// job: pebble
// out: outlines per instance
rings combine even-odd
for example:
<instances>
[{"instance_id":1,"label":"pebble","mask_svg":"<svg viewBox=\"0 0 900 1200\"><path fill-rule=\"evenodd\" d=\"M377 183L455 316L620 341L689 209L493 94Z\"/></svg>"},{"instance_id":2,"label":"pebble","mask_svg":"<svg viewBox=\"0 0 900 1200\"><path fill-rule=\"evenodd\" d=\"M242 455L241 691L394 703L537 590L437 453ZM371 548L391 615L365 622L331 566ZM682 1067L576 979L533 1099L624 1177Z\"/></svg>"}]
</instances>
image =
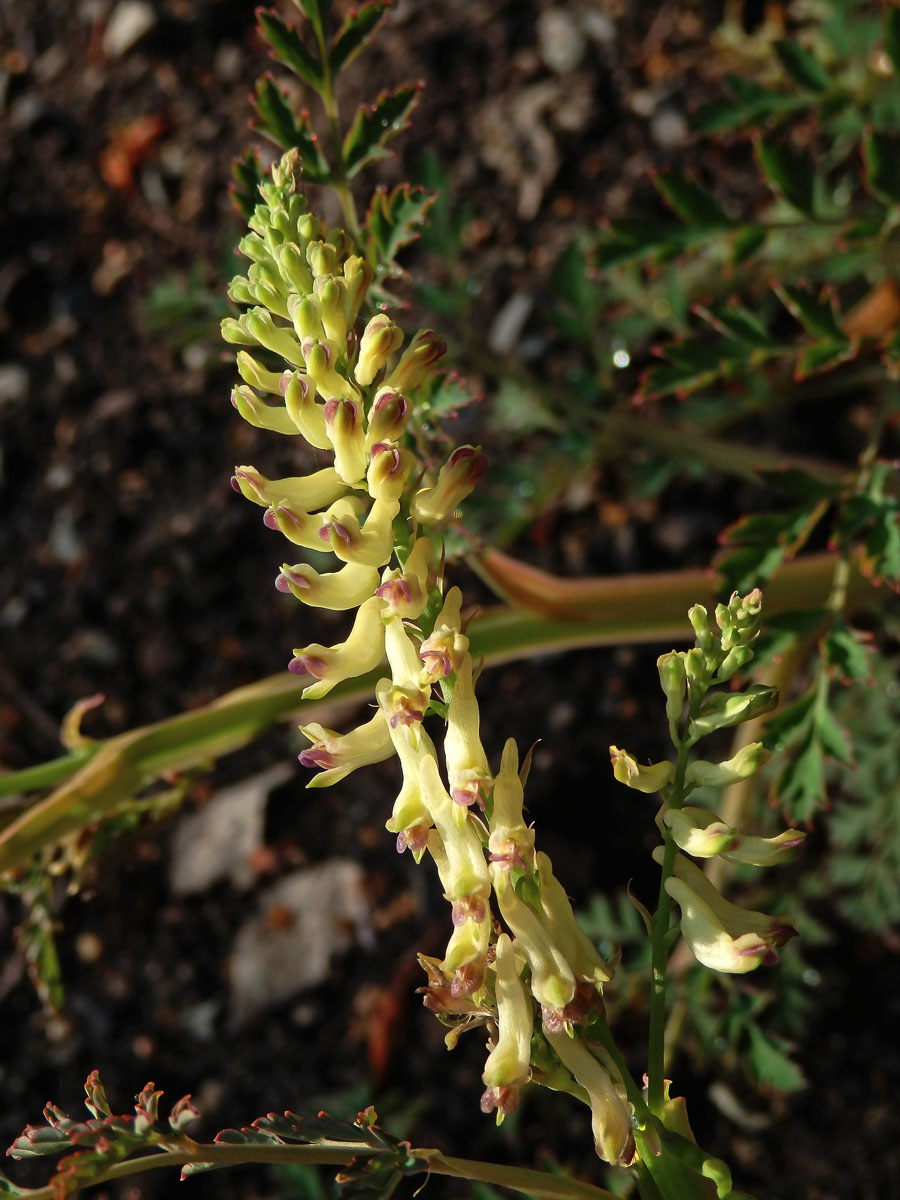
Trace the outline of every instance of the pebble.
<instances>
[{"instance_id":1,"label":"pebble","mask_svg":"<svg viewBox=\"0 0 900 1200\"><path fill-rule=\"evenodd\" d=\"M113 11L105 28L102 41L103 52L110 58L117 58L122 56L153 28L157 20L154 8L143 0L120 0Z\"/></svg>"},{"instance_id":2,"label":"pebble","mask_svg":"<svg viewBox=\"0 0 900 1200\"><path fill-rule=\"evenodd\" d=\"M558 74L562 75L570 72L578 66L584 55L586 47L586 39L581 29L571 13L562 8L551 8L542 12L538 18L537 25L538 52L545 65Z\"/></svg>"},{"instance_id":3,"label":"pebble","mask_svg":"<svg viewBox=\"0 0 900 1200\"><path fill-rule=\"evenodd\" d=\"M27 370L22 364L16 363L0 364L0 407L9 404L18 403L26 398L29 385L29 375Z\"/></svg>"}]
</instances>

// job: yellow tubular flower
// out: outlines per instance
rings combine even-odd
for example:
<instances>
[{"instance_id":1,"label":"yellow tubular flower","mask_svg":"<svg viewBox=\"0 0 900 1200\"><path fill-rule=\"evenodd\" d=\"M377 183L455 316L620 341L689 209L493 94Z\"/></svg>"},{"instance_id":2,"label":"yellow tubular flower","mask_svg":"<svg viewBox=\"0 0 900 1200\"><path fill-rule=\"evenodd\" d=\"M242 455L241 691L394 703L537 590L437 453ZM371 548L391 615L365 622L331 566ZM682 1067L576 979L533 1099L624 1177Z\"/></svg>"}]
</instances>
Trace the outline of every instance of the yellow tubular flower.
<instances>
[{"instance_id":1,"label":"yellow tubular flower","mask_svg":"<svg viewBox=\"0 0 900 1200\"><path fill-rule=\"evenodd\" d=\"M666 890L681 908L681 931L692 952L699 962L713 970L725 973L746 973L761 965L770 965L777 960L776 948L797 934L786 917L774 917L741 908L724 899L700 869L680 853L676 857L674 876L666 881ZM653 852L655 860L662 861L662 846Z\"/></svg>"},{"instance_id":2,"label":"yellow tubular flower","mask_svg":"<svg viewBox=\"0 0 900 1200\"><path fill-rule=\"evenodd\" d=\"M374 594L379 578L377 569L351 563L345 565L335 572L321 574L307 564L283 564L279 575L276 579L276 588L280 591L293 594L297 599L311 607L326 608L339 611L357 607Z\"/></svg>"},{"instance_id":3,"label":"yellow tubular flower","mask_svg":"<svg viewBox=\"0 0 900 1200\"><path fill-rule=\"evenodd\" d=\"M469 639L461 633L461 611L462 593L458 587L452 587L447 594L431 635L423 641L419 651L427 679L433 683L460 669L468 650Z\"/></svg>"},{"instance_id":4,"label":"yellow tubular flower","mask_svg":"<svg viewBox=\"0 0 900 1200\"><path fill-rule=\"evenodd\" d=\"M613 1165L627 1166L633 1161L635 1150L630 1108L626 1099L619 1091L603 1067L580 1039L569 1037L565 1031L555 1032L544 1027L545 1035L564 1065L589 1095L596 1152L601 1159Z\"/></svg>"},{"instance_id":5,"label":"yellow tubular flower","mask_svg":"<svg viewBox=\"0 0 900 1200\"><path fill-rule=\"evenodd\" d=\"M513 942L505 933L497 941L494 963L498 1037L489 1052L482 1077L486 1090L480 1103L484 1112L496 1110L498 1123L518 1107L519 1091L531 1078L530 1056L533 1027L533 1008L531 999L521 979Z\"/></svg>"},{"instance_id":6,"label":"yellow tubular flower","mask_svg":"<svg viewBox=\"0 0 900 1200\"><path fill-rule=\"evenodd\" d=\"M298 431L309 444L318 449L331 450L332 446L325 423L324 405L316 402L316 388L312 379L295 370L288 378L285 389L285 410Z\"/></svg>"},{"instance_id":7,"label":"yellow tubular flower","mask_svg":"<svg viewBox=\"0 0 900 1200\"><path fill-rule=\"evenodd\" d=\"M460 808L458 823L465 820L464 808L476 803L483 807L483 796L490 792L492 776L479 736L479 712L472 680L472 659L466 654L459 668L448 710L447 725L444 746L451 797Z\"/></svg>"},{"instance_id":8,"label":"yellow tubular flower","mask_svg":"<svg viewBox=\"0 0 900 1200\"><path fill-rule=\"evenodd\" d=\"M671 830L674 841L681 850L696 857L709 858L719 854L725 849L737 843L736 831L721 820L714 812L700 808L687 806L679 810L667 810L663 815L664 824Z\"/></svg>"},{"instance_id":9,"label":"yellow tubular flower","mask_svg":"<svg viewBox=\"0 0 900 1200\"><path fill-rule=\"evenodd\" d=\"M534 831L525 825L523 810L524 791L518 773L518 754L515 742L509 738L503 750L500 771L494 783L490 827L489 850L491 862L499 864L507 869L518 866L529 870L534 864Z\"/></svg>"},{"instance_id":10,"label":"yellow tubular flower","mask_svg":"<svg viewBox=\"0 0 900 1200\"><path fill-rule=\"evenodd\" d=\"M496 863L490 866L490 874L502 917L515 936L518 949L527 959L532 972L531 990L542 1007L553 1010L563 1010L572 1001L576 991L576 981L572 970L559 947L554 942L546 926L544 917L516 894L507 869Z\"/></svg>"},{"instance_id":11,"label":"yellow tubular flower","mask_svg":"<svg viewBox=\"0 0 900 1200\"><path fill-rule=\"evenodd\" d=\"M628 752L611 745L609 751L615 777L617 781L631 788L647 793L657 792L670 782L674 774L674 765L670 762L662 762L642 767Z\"/></svg>"},{"instance_id":12,"label":"yellow tubular flower","mask_svg":"<svg viewBox=\"0 0 900 1200\"><path fill-rule=\"evenodd\" d=\"M253 502L266 507L285 504L298 513L308 513L329 505L347 492L346 486L334 469L329 467L305 477L295 477L271 480L262 475L253 466L238 466L235 470L232 486Z\"/></svg>"},{"instance_id":13,"label":"yellow tubular flower","mask_svg":"<svg viewBox=\"0 0 900 1200\"><path fill-rule=\"evenodd\" d=\"M386 569L376 593L386 602L386 614L409 620L416 620L424 611L428 598L434 551L432 542L427 538L418 538L402 569Z\"/></svg>"},{"instance_id":14,"label":"yellow tubular flower","mask_svg":"<svg viewBox=\"0 0 900 1200\"><path fill-rule=\"evenodd\" d=\"M550 933L572 967L576 977L599 988L601 984L610 980L611 972L593 944L578 924L566 892L553 873L550 859L542 852L537 852L535 859L540 881L541 906Z\"/></svg>"},{"instance_id":15,"label":"yellow tubular flower","mask_svg":"<svg viewBox=\"0 0 900 1200\"><path fill-rule=\"evenodd\" d=\"M232 390L231 401L241 417L249 424L255 427L289 436L296 436L297 431L289 415L281 405L270 405L259 398L251 388L239 386Z\"/></svg>"},{"instance_id":16,"label":"yellow tubular flower","mask_svg":"<svg viewBox=\"0 0 900 1200\"><path fill-rule=\"evenodd\" d=\"M381 568L390 560L394 546L394 535L392 523L399 511L399 502L375 501L366 518L364 526L360 527L357 515L352 511L341 514L330 514L320 525L319 536L342 561Z\"/></svg>"},{"instance_id":17,"label":"yellow tubular flower","mask_svg":"<svg viewBox=\"0 0 900 1200\"><path fill-rule=\"evenodd\" d=\"M331 647L316 643L294 650L294 657L288 666L292 673L313 675L317 682L306 687L303 692L303 699L319 699L328 694L336 684L346 679L360 676L375 668L384 656L384 625L382 617L383 601L375 595L359 606L350 633L346 640Z\"/></svg>"},{"instance_id":18,"label":"yellow tubular flower","mask_svg":"<svg viewBox=\"0 0 900 1200\"><path fill-rule=\"evenodd\" d=\"M300 727L300 732L314 744L298 756L304 766L322 768L321 773L313 778L306 787L313 788L325 787L337 782L360 767L385 760L393 754L393 745L383 716L380 710L365 724L345 734L341 734L315 723Z\"/></svg>"}]
</instances>

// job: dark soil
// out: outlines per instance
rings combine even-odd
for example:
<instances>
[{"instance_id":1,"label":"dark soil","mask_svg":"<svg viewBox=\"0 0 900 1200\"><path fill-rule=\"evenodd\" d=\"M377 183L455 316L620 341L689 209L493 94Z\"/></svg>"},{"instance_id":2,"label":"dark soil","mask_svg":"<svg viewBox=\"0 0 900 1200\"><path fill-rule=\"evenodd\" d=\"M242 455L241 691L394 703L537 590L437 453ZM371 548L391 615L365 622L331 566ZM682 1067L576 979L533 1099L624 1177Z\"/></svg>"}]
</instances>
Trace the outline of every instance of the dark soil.
<instances>
[{"instance_id":1,"label":"dark soil","mask_svg":"<svg viewBox=\"0 0 900 1200\"><path fill-rule=\"evenodd\" d=\"M267 63L249 5L229 0L154 0L148 31L120 54L103 45L113 0L0 0L0 489L5 517L0 535L0 763L12 770L59 755L59 720L77 700L101 691L107 700L84 724L98 738L187 709L284 667L292 647L340 628L300 613L271 587L282 550L228 483L235 462L254 462L269 475L297 465L270 437L241 423L228 402L233 370L211 331L239 227L227 190L231 159L247 144L248 92ZM544 1094L499 1132L477 1111L484 1046L476 1033L447 1058L438 1025L417 1003L414 951L441 952L445 906L381 828L396 783L390 766L328 792L303 793L301 771L270 800L262 877L339 855L361 861L378 930L375 946L339 957L326 983L234 1033L226 1022L226 956L251 898L223 883L188 901L170 893L165 866L170 826L150 827L115 844L87 891L63 907L60 941L68 1003L63 1018L44 1021L11 936L17 910L9 904L0 972L3 1106L0 1133L9 1142L49 1099L78 1112L83 1077L96 1066L120 1106L150 1077L173 1099L194 1091L209 1134L276 1108L330 1107L350 1114L372 1101L392 1128L447 1151L531 1163L553 1154L599 1181L585 1115ZM533 290L575 230L649 202L648 169L690 152L682 117L714 89L706 38L723 14L717 4L603 5L569 75L555 74L534 28L546 4L480 0L437 6L405 0L394 8L377 48L358 61L347 102L411 77L427 83L419 116L382 178L416 178L423 153L436 153L473 214L465 237L483 282L475 317L484 323L515 288ZM733 1162L738 1184L762 1198L841 1200L900 1197L900 1130L896 1102L900 965L883 944L838 927L835 948L808 956L821 979L808 1032L798 1050L810 1087L791 1099L755 1095L737 1072L725 1077L743 1107L769 1122L761 1133L727 1119L709 1098L707 1079L687 1062L678 1066L699 1141ZM540 739L528 795L541 840L577 902L631 880L637 893L650 896L651 811L616 793L603 761L609 740L650 756L663 723L654 685L656 648L598 651L508 667L482 680L486 744L493 760L510 734L523 748ZM658 512L623 507L613 471L576 515L552 513L518 547L522 555L552 568L600 573L706 563L729 504L718 484L674 486L663 537ZM160 284L188 280L210 300L194 307L199 336L185 337L177 316L155 335L147 299ZM305 1195L263 1170L201 1177L185 1187L209 1196ZM292 736L282 729L218 766L213 789L296 754ZM165 1196L174 1181L146 1176L103 1193L120 1197ZM503 138L514 107L534 103L539 138ZM589 531L593 513L620 512L629 536ZM431 1181L438 1195L467 1195L461 1185ZM566 6L555 38L566 38Z\"/></svg>"}]
</instances>

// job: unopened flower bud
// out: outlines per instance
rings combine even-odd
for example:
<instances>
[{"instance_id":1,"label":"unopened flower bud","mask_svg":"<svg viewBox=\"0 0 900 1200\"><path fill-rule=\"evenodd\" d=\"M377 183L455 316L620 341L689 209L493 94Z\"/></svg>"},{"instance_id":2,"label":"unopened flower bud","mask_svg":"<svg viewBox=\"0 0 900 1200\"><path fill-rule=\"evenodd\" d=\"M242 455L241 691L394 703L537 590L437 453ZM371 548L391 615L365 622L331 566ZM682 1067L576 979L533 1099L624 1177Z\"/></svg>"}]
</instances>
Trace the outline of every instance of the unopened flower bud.
<instances>
[{"instance_id":1,"label":"unopened flower bud","mask_svg":"<svg viewBox=\"0 0 900 1200\"><path fill-rule=\"evenodd\" d=\"M357 401L359 396L356 388L336 370L336 365L339 357L337 345L333 341L311 338L303 341L302 346L303 361L298 365L305 366L308 374L312 377L319 395L325 399L336 398Z\"/></svg>"},{"instance_id":2,"label":"unopened flower bud","mask_svg":"<svg viewBox=\"0 0 900 1200\"><path fill-rule=\"evenodd\" d=\"M327 338L333 341L342 353L346 353L347 341L347 320L345 312L346 284L341 277L320 277L315 280L315 293L319 302L322 324Z\"/></svg>"},{"instance_id":3,"label":"unopened flower bud","mask_svg":"<svg viewBox=\"0 0 900 1200\"><path fill-rule=\"evenodd\" d=\"M806 835L804 831L789 829L774 837L769 838L741 835L736 839L736 843L728 848L721 856L730 862L765 867L773 866L792 860L799 853Z\"/></svg>"},{"instance_id":4,"label":"unopened flower bud","mask_svg":"<svg viewBox=\"0 0 900 1200\"><path fill-rule=\"evenodd\" d=\"M306 255L307 261L314 276L335 275L338 270L338 255L336 247L328 242L322 241L313 241L307 246Z\"/></svg>"},{"instance_id":5,"label":"unopened flower bud","mask_svg":"<svg viewBox=\"0 0 900 1200\"><path fill-rule=\"evenodd\" d=\"M408 620L416 620L424 611L428 598L433 559L433 546L429 538L418 538L402 569L388 569L383 573L381 584L375 593L386 602L385 617L391 615Z\"/></svg>"},{"instance_id":6,"label":"unopened flower bud","mask_svg":"<svg viewBox=\"0 0 900 1200\"><path fill-rule=\"evenodd\" d=\"M696 635L696 645L704 654L711 650L714 644L714 638L710 627L707 610L702 604L695 604L688 610L688 617Z\"/></svg>"},{"instance_id":7,"label":"unopened flower bud","mask_svg":"<svg viewBox=\"0 0 900 1200\"><path fill-rule=\"evenodd\" d=\"M356 319L374 275L372 268L360 256L352 255L345 260L343 267L343 274L347 287L345 302L345 310L348 328L352 327Z\"/></svg>"},{"instance_id":8,"label":"unopened flower bud","mask_svg":"<svg viewBox=\"0 0 900 1200\"><path fill-rule=\"evenodd\" d=\"M611 745L609 751L615 777L617 781L631 788L647 793L658 792L670 782L674 774L674 764L668 761L642 766L628 752Z\"/></svg>"},{"instance_id":9,"label":"unopened flower bud","mask_svg":"<svg viewBox=\"0 0 900 1200\"><path fill-rule=\"evenodd\" d=\"M262 308L252 308L241 318L241 322L259 345L284 359L293 366L303 368L304 359L299 342L293 332L282 326L276 326L270 313Z\"/></svg>"},{"instance_id":10,"label":"unopened flower bud","mask_svg":"<svg viewBox=\"0 0 900 1200\"><path fill-rule=\"evenodd\" d=\"M484 474L487 466L487 460L478 447L464 446L456 449L440 470L436 484L419 490L412 499L411 512L415 519L426 524L433 524L445 521L471 492Z\"/></svg>"},{"instance_id":11,"label":"unopened flower bud","mask_svg":"<svg viewBox=\"0 0 900 1200\"><path fill-rule=\"evenodd\" d=\"M448 592L432 633L423 641L419 652L426 678L432 682L446 678L452 673L458 671L468 651L469 639L460 632L462 593L458 587L453 587Z\"/></svg>"},{"instance_id":12,"label":"unopened flower bud","mask_svg":"<svg viewBox=\"0 0 900 1200\"><path fill-rule=\"evenodd\" d=\"M524 790L518 772L518 753L514 739L509 739L504 746L499 773L494 782L490 822L489 851L490 861L506 869L517 867L532 869L534 860L534 830L526 826L523 811Z\"/></svg>"},{"instance_id":13,"label":"unopened flower bud","mask_svg":"<svg viewBox=\"0 0 900 1200\"><path fill-rule=\"evenodd\" d=\"M688 732L691 737L696 739L718 729L734 726L771 711L778 704L778 688L755 683L741 692L733 693L714 692L706 696L698 714L690 723Z\"/></svg>"},{"instance_id":14,"label":"unopened flower bud","mask_svg":"<svg viewBox=\"0 0 900 1200\"><path fill-rule=\"evenodd\" d=\"M306 294L298 295L292 293L287 302L288 312L301 346L306 341L320 341L325 335L318 298L314 295Z\"/></svg>"},{"instance_id":15,"label":"unopened flower bud","mask_svg":"<svg viewBox=\"0 0 900 1200\"><path fill-rule=\"evenodd\" d=\"M386 381L392 388L408 394L422 382L432 367L446 352L446 344L435 331L425 330L417 333Z\"/></svg>"},{"instance_id":16,"label":"unopened flower bud","mask_svg":"<svg viewBox=\"0 0 900 1200\"><path fill-rule=\"evenodd\" d=\"M416 460L410 451L397 448L389 443L375 443L370 449L370 459L366 472L366 481L369 492L374 498L384 500L399 500L403 493Z\"/></svg>"},{"instance_id":17,"label":"unopened flower bud","mask_svg":"<svg viewBox=\"0 0 900 1200\"><path fill-rule=\"evenodd\" d=\"M666 713L670 728L675 736L683 714L687 685L687 680L683 655L675 651L671 651L658 658L657 665L661 686L666 698Z\"/></svg>"},{"instance_id":18,"label":"unopened flower bud","mask_svg":"<svg viewBox=\"0 0 900 1200\"><path fill-rule=\"evenodd\" d=\"M275 250L274 255L283 276L288 283L292 292L301 295L305 295L312 291L313 283L312 273L309 269L303 250L293 242L287 242Z\"/></svg>"},{"instance_id":19,"label":"unopened flower bud","mask_svg":"<svg viewBox=\"0 0 900 1200\"><path fill-rule=\"evenodd\" d=\"M323 405L316 402L316 388L312 379L298 371L291 373L286 382L285 389L285 408L291 420L299 432L310 445L318 449L333 449L327 430Z\"/></svg>"},{"instance_id":20,"label":"unopened flower bud","mask_svg":"<svg viewBox=\"0 0 900 1200\"><path fill-rule=\"evenodd\" d=\"M762 743L756 742L744 746L730 759L717 764L700 760L691 761L686 770L685 779L688 784L720 788L729 786L753 775L767 760L769 755Z\"/></svg>"},{"instance_id":21,"label":"unopened flower bud","mask_svg":"<svg viewBox=\"0 0 900 1200\"><path fill-rule=\"evenodd\" d=\"M391 354L402 345L403 337L402 331L386 313L378 313L369 320L360 341L358 358L354 373L356 381L363 386L370 385L375 376L384 366Z\"/></svg>"},{"instance_id":22,"label":"unopened flower bud","mask_svg":"<svg viewBox=\"0 0 900 1200\"><path fill-rule=\"evenodd\" d=\"M368 462L365 443L365 432L359 405L356 401L343 399L329 399L324 405L324 415L327 432L335 452L335 468L343 480L350 485L358 483L365 475Z\"/></svg>"},{"instance_id":23,"label":"unopened flower bud","mask_svg":"<svg viewBox=\"0 0 900 1200\"><path fill-rule=\"evenodd\" d=\"M377 393L369 413L367 435L367 445L370 449L374 444L382 442L396 442L400 437L411 410L410 404L400 393L388 388L381 388ZM359 378L358 369L355 377Z\"/></svg>"}]
</instances>

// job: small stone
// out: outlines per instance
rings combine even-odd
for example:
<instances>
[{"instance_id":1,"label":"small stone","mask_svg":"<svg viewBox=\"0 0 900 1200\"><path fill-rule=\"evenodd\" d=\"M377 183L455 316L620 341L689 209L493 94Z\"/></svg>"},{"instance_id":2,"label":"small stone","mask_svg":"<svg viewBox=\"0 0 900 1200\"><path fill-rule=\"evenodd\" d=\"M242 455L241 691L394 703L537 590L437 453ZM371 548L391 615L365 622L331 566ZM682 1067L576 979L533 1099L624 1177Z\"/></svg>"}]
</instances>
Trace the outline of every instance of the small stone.
<instances>
[{"instance_id":1,"label":"small stone","mask_svg":"<svg viewBox=\"0 0 900 1200\"><path fill-rule=\"evenodd\" d=\"M19 363L7 363L0 365L0 407L8 404L20 402L26 398L29 384L29 375L27 369Z\"/></svg>"},{"instance_id":2,"label":"small stone","mask_svg":"<svg viewBox=\"0 0 900 1200\"><path fill-rule=\"evenodd\" d=\"M662 108L653 117L650 124L650 132L655 143L663 149L675 149L683 146L688 137L688 125L683 113L671 108Z\"/></svg>"},{"instance_id":3,"label":"small stone","mask_svg":"<svg viewBox=\"0 0 900 1200\"><path fill-rule=\"evenodd\" d=\"M154 8L143 0L120 0L111 15L104 31L102 42L103 52L110 58L118 58L129 50L155 26L157 18Z\"/></svg>"},{"instance_id":4,"label":"small stone","mask_svg":"<svg viewBox=\"0 0 900 1200\"><path fill-rule=\"evenodd\" d=\"M570 13L563 8L551 8L541 13L537 22L538 51L545 65L558 74L562 75L573 71L579 64L584 56L586 45L584 34Z\"/></svg>"}]
</instances>

